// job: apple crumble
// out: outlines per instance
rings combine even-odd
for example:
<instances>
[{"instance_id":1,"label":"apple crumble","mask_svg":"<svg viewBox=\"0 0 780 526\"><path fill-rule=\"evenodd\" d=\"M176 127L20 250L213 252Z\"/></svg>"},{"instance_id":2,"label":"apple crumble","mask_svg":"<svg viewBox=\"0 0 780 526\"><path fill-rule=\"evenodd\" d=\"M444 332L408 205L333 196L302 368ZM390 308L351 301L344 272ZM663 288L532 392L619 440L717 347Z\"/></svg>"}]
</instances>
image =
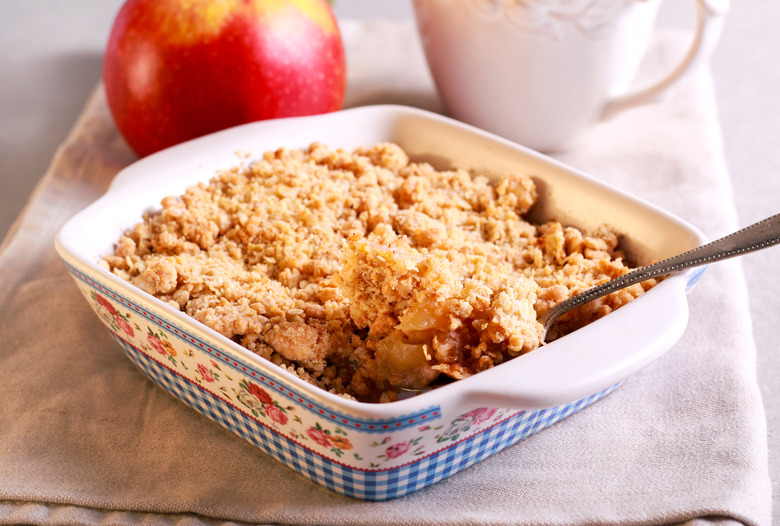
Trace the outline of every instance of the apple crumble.
<instances>
[{"instance_id":1,"label":"apple crumble","mask_svg":"<svg viewBox=\"0 0 780 526\"><path fill-rule=\"evenodd\" d=\"M542 327L536 320L561 300L629 271L615 235L606 229L588 233L553 222L535 225L524 219L538 196L532 178L511 172L494 182L461 169L437 170L427 163L412 162L398 145L386 143L344 152L315 142L308 149L267 152L257 162L241 164L189 189L182 195L163 198L160 210L144 214L144 220L123 235L103 264L115 274L182 311L248 349L326 390L366 401L392 401L400 388L424 388L440 376L462 379L534 349L541 344ZM640 295L655 283L649 280L596 300L561 318L557 331L565 334L608 313Z\"/></svg>"}]
</instances>

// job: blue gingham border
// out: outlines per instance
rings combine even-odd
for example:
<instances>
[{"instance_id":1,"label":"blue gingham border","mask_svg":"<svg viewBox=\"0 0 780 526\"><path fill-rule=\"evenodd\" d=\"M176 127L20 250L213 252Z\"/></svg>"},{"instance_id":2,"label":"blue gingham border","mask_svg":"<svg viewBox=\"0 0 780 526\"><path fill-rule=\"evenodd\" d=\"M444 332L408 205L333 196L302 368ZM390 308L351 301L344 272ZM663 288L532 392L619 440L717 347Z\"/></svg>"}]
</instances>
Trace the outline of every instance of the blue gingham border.
<instances>
[{"instance_id":1,"label":"blue gingham border","mask_svg":"<svg viewBox=\"0 0 780 526\"><path fill-rule=\"evenodd\" d=\"M335 411L293 388L288 384L277 377L270 378L270 374L258 370L253 366L232 355L228 356L211 344L193 336L184 328L170 320L162 318L139 306L115 290L81 272L71 265L66 264L72 276L96 291L109 296L148 321L158 326L167 333L208 354L215 360L241 374L250 375L253 381L264 385L272 391L281 391L290 394L297 399L304 399L306 403L301 406L319 416L325 415L345 428L375 433L385 433L389 430L398 430L419 425L424 421L428 423L441 417L440 406L433 406L414 413L402 415L386 420L362 419Z\"/></svg>"},{"instance_id":2,"label":"blue gingham border","mask_svg":"<svg viewBox=\"0 0 780 526\"><path fill-rule=\"evenodd\" d=\"M436 483L541 430L585 407L613 391L619 384L576 402L555 408L520 412L477 434L454 443L437 452L400 467L384 469L362 470L340 464L322 456L267 428L214 395L189 382L115 336L116 340L131 360L138 368L172 395L210 419L232 431L272 457L313 481L337 493L362 500L380 501L400 497Z\"/></svg>"}]
</instances>

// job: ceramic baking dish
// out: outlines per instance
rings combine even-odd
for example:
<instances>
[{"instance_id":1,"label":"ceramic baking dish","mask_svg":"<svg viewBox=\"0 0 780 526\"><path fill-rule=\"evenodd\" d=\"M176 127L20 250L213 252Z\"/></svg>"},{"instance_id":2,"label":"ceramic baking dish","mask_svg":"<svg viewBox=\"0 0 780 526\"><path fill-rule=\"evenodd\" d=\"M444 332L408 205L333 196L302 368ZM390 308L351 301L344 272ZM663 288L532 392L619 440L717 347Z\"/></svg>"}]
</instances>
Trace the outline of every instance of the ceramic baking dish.
<instances>
[{"instance_id":1,"label":"ceramic baking dish","mask_svg":"<svg viewBox=\"0 0 780 526\"><path fill-rule=\"evenodd\" d=\"M705 240L695 228L663 211L536 152L436 114L399 106L368 106L325 115L253 123L191 141L143 159L120 172L106 194L67 223L60 232L55 245L81 292L129 359L147 376L180 400L308 478L339 493L361 499L380 500L398 497L435 483L515 443L609 394L635 372L671 348L688 324L686 292L699 278L702 268L668 278L639 299L592 324L541 348L474 376L413 397L386 404L362 403L328 393L277 367L103 269L97 262L110 253L121 234L141 219L141 213L168 195L177 195L194 182L208 180L218 170L239 164L238 151L253 157L280 147L305 147L315 141L346 149L391 140L404 148L413 160L425 160L437 168L460 167L492 177L515 169L534 177L542 200L534 214L588 230L606 224L622 236L624 249L640 264L696 247Z\"/></svg>"}]
</instances>

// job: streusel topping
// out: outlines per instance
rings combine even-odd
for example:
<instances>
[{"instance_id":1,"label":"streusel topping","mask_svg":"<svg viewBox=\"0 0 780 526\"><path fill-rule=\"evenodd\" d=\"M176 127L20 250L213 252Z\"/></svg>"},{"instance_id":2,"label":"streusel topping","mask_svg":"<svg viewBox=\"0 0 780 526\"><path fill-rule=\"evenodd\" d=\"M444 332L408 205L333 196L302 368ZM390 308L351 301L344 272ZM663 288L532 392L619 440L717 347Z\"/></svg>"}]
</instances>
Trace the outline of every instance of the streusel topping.
<instances>
[{"instance_id":1,"label":"streusel topping","mask_svg":"<svg viewBox=\"0 0 780 526\"><path fill-rule=\"evenodd\" d=\"M303 150L282 149L265 153L259 161L219 173L211 181L192 186L182 195L163 198L160 210L148 214L119 240L114 253L103 262L114 273L274 363L329 391L368 401L392 401L399 388L422 388L442 374L459 380L539 347L542 329L537 320L557 302L628 271L615 235L605 229L587 234L555 222L533 225L523 218L538 198L534 182L524 174L507 173L497 183L462 170L435 170L430 164L411 162L400 146L382 143L348 152L316 143ZM567 333L629 302L654 284L648 281L594 301L563 318L557 330Z\"/></svg>"}]
</instances>

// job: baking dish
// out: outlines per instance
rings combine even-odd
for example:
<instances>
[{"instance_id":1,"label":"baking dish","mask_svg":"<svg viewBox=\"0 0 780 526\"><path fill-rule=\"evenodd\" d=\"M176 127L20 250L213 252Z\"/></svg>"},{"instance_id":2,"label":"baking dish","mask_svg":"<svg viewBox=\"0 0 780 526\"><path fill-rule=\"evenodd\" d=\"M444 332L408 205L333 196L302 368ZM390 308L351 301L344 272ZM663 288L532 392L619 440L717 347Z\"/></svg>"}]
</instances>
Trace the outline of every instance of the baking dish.
<instances>
[{"instance_id":1,"label":"baking dish","mask_svg":"<svg viewBox=\"0 0 780 526\"><path fill-rule=\"evenodd\" d=\"M545 156L449 118L412 108L386 105L362 107L324 115L252 123L191 141L143 159L120 172L105 195L69 221L60 231L55 246L81 292L128 358L147 376L178 399L310 479L338 493L365 500L383 500L402 496L444 479L589 405L619 387L630 375L662 355L679 339L687 323L687 290L697 282L704 268L670 277L633 302L591 324L544 347L476 375L409 398L386 404L362 403L323 391L265 360L105 270L97 263L112 251L121 234L140 220L142 213L166 196L182 194L186 187L271 149L305 147L315 141L349 149L384 141L397 142L414 160L430 162L437 168L459 167L491 177L513 170L531 175L539 188L540 202L533 212L537 220L552 219L588 230L607 224L621 236L623 247L639 265L676 254L705 242L701 232L672 215Z\"/></svg>"}]
</instances>

